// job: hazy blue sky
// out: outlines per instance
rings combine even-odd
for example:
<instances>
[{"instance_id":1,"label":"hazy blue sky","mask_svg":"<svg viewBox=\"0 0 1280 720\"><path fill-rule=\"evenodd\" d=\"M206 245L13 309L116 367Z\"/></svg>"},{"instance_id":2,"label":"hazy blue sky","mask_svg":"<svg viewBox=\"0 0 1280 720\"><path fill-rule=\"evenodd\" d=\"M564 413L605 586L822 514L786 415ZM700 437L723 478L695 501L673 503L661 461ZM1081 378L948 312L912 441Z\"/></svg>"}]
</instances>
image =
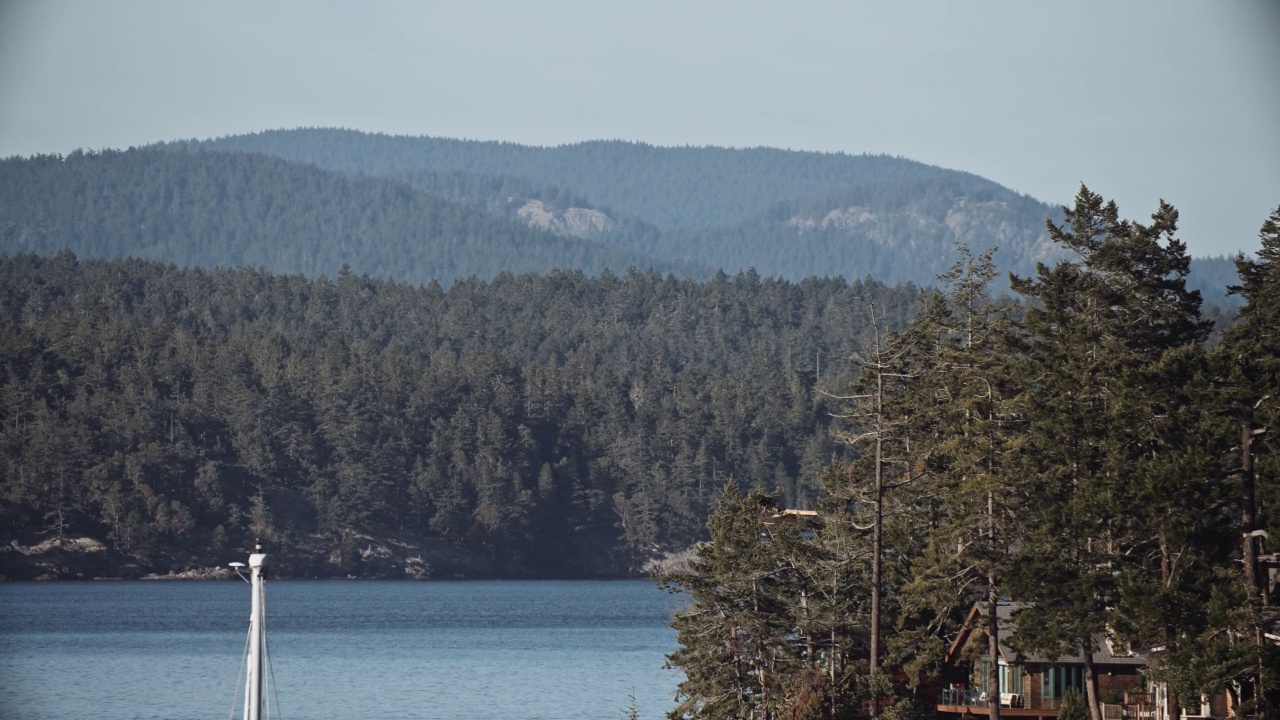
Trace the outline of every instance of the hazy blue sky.
<instances>
[{"instance_id":1,"label":"hazy blue sky","mask_svg":"<svg viewBox=\"0 0 1280 720\"><path fill-rule=\"evenodd\" d=\"M542 146L615 137L664 145L769 146L811 150L886 153L976 173L1048 202L1068 202L1081 182L1119 203L1124 216L1146 218L1162 197L1182 210L1182 235L1197 255L1256 248L1258 228L1280 197L1280 1L1217 2L1154 0L1044 2L696 2L578 0L429 2L218 2L0 0L0 156L123 147L167 139L217 136L279 127L338 126L389 133L505 140Z\"/></svg>"}]
</instances>

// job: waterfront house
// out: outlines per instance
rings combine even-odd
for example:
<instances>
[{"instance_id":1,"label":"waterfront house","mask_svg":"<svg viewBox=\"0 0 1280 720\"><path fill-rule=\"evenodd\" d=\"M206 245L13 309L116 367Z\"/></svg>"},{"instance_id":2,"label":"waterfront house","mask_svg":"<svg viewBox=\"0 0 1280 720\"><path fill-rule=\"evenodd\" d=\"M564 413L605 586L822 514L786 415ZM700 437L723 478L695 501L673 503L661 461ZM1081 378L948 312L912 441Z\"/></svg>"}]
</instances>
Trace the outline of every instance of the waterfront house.
<instances>
[{"instance_id":1,"label":"waterfront house","mask_svg":"<svg viewBox=\"0 0 1280 720\"><path fill-rule=\"evenodd\" d=\"M1017 654L1005 642L1013 633L1012 617L1021 604L1001 601L996 609L999 635L999 688L990 688L986 603L975 604L958 636L948 651L937 704L938 715L942 718L973 718L990 715L989 693L999 692L1002 716L1022 720L1054 720L1064 697L1072 688L1084 695L1084 658L1081 654L1051 658L1037 654ZM1144 654L1113 646L1101 638L1092 659L1098 676L1098 691L1106 720L1157 720L1153 698L1145 692L1146 683L1143 674L1147 661Z\"/></svg>"}]
</instances>

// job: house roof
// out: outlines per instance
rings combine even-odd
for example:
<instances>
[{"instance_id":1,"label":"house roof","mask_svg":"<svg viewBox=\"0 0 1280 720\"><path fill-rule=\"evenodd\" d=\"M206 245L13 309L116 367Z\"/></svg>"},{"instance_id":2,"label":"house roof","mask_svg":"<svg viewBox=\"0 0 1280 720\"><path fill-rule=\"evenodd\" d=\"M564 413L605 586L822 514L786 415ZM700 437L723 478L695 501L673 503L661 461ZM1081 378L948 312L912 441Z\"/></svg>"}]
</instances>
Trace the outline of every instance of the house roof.
<instances>
[{"instance_id":1,"label":"house roof","mask_svg":"<svg viewBox=\"0 0 1280 720\"><path fill-rule=\"evenodd\" d=\"M997 622L1000 639L999 651L1008 662L1067 664L1083 664L1084 658L1081 652L1053 657L1039 653L1025 652L1020 654L1008 645L1007 641L1015 632L1013 614L1031 604L1002 601L997 604ZM1145 666L1147 661L1145 652L1115 652L1105 634L1095 638L1095 644L1099 649L1091 655L1096 666ZM965 647L971 634L985 626L985 620L978 622L978 618L985 618L987 613L987 603L975 603L968 616L962 629L947 654L948 660L954 662L959 651Z\"/></svg>"}]
</instances>

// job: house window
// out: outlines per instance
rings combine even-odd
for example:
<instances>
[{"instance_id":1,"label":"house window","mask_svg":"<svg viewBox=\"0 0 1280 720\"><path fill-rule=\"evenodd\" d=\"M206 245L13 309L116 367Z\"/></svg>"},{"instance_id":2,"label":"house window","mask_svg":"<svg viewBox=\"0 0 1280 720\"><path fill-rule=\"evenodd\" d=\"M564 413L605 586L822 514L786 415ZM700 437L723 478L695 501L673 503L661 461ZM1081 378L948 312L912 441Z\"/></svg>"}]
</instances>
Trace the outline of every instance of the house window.
<instances>
[{"instance_id":1,"label":"house window","mask_svg":"<svg viewBox=\"0 0 1280 720\"><path fill-rule=\"evenodd\" d=\"M1042 696L1046 698L1063 698L1068 691L1073 688L1083 694L1085 690L1084 675L1084 668L1080 666L1050 666L1045 669L1042 676Z\"/></svg>"},{"instance_id":2,"label":"house window","mask_svg":"<svg viewBox=\"0 0 1280 720\"><path fill-rule=\"evenodd\" d=\"M999 662L999 693L1004 694L1020 694L1024 693L1023 680L1023 669L1021 665L1009 665ZM979 676L975 685L981 691L987 691L990 674L989 660L980 660L979 669Z\"/></svg>"},{"instance_id":3,"label":"house window","mask_svg":"<svg viewBox=\"0 0 1280 720\"><path fill-rule=\"evenodd\" d=\"M1001 664L999 668L999 681L1001 694L1023 694L1023 670L1021 665L1009 665Z\"/></svg>"}]
</instances>

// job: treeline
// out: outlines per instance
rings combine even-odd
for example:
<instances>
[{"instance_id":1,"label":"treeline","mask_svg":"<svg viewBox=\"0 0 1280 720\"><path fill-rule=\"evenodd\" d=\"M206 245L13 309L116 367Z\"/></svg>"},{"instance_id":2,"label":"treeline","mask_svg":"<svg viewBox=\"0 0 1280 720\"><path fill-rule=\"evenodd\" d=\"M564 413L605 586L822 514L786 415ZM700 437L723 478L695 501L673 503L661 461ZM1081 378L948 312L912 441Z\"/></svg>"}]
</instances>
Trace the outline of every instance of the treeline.
<instances>
[{"instance_id":1,"label":"treeline","mask_svg":"<svg viewBox=\"0 0 1280 720\"><path fill-rule=\"evenodd\" d=\"M865 338L856 355L862 372L849 390L837 433L857 457L825 468L818 517L807 525L775 517L781 499L729 483L689 569L664 576L666 586L690 594L694 604L674 620L680 646L669 662L686 673L671 718L903 718L933 715L920 688L938 676L948 647L975 601L984 611L982 652L960 661L991 670L985 687L1000 688L999 645L1048 657L1082 656L1090 715L1101 720L1098 674L1091 655L1106 646L1149 652L1147 681L1167 684L1168 718L1203 694L1229 692L1241 717L1274 718L1280 711L1280 622L1263 556L1280 527L1280 471L1272 429L1280 416L1280 208L1264 223L1258 259L1239 258L1241 308L1235 325L1211 348L1198 294L1184 286L1190 260L1176 234L1177 211L1163 202L1147 224L1122 219L1115 206L1083 187L1051 235L1072 257L1012 283L1027 303L1020 309L992 299L987 290L994 273L989 254L965 255L905 329ZM1015 634L1002 638L996 609L1002 599L1025 603L1013 616ZM992 691L990 715L1000 716L1000 693Z\"/></svg>"},{"instance_id":2,"label":"treeline","mask_svg":"<svg viewBox=\"0 0 1280 720\"><path fill-rule=\"evenodd\" d=\"M868 302L901 326L915 309L917 290L826 278L793 283L743 274L698 282L653 273L516 275L421 287L342 272L336 279L273 275L259 270L185 270L157 262L80 260L65 252L49 258L25 255L0 259L0 519L5 541L97 536L157 572L218 564L255 534L268 539L276 553L336 552L352 536L431 538L482 554L502 573L550 576L630 573L664 552L685 549L701 536L711 500L726 476L749 478L797 506L814 502L818 470L843 450L829 440L830 392L847 384L850 369L840 362L866 330Z\"/></svg>"}]
</instances>

